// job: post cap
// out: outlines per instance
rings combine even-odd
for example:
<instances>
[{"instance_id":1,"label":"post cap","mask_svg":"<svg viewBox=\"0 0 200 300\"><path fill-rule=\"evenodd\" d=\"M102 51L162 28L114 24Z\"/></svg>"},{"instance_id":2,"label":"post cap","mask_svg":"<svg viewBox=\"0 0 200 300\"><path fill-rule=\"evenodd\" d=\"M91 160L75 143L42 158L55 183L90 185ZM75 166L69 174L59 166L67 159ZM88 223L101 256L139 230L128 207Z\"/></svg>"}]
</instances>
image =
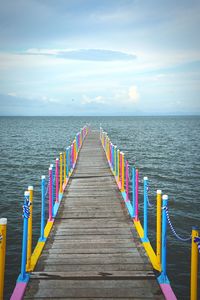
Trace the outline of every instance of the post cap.
<instances>
[{"instance_id":1,"label":"post cap","mask_svg":"<svg viewBox=\"0 0 200 300\"><path fill-rule=\"evenodd\" d=\"M62 152L60 152L60 155L62 155Z\"/></svg>"},{"instance_id":2,"label":"post cap","mask_svg":"<svg viewBox=\"0 0 200 300\"><path fill-rule=\"evenodd\" d=\"M7 218L0 218L0 225L6 225L7 223Z\"/></svg>"},{"instance_id":3,"label":"post cap","mask_svg":"<svg viewBox=\"0 0 200 300\"><path fill-rule=\"evenodd\" d=\"M43 175L42 174L41 179L45 179L45 175Z\"/></svg>"},{"instance_id":4,"label":"post cap","mask_svg":"<svg viewBox=\"0 0 200 300\"><path fill-rule=\"evenodd\" d=\"M162 200L168 200L168 195L163 195L162 198Z\"/></svg>"},{"instance_id":5,"label":"post cap","mask_svg":"<svg viewBox=\"0 0 200 300\"><path fill-rule=\"evenodd\" d=\"M52 169L53 168L49 167L49 171L52 171Z\"/></svg>"},{"instance_id":6,"label":"post cap","mask_svg":"<svg viewBox=\"0 0 200 300\"><path fill-rule=\"evenodd\" d=\"M56 158L56 161L59 161L59 158Z\"/></svg>"},{"instance_id":7,"label":"post cap","mask_svg":"<svg viewBox=\"0 0 200 300\"><path fill-rule=\"evenodd\" d=\"M124 155L124 152L121 151L121 153L120 151L121 155Z\"/></svg>"},{"instance_id":8,"label":"post cap","mask_svg":"<svg viewBox=\"0 0 200 300\"><path fill-rule=\"evenodd\" d=\"M24 196L29 196L30 194L30 192L29 191L25 191L24 194Z\"/></svg>"},{"instance_id":9,"label":"post cap","mask_svg":"<svg viewBox=\"0 0 200 300\"><path fill-rule=\"evenodd\" d=\"M148 177L146 176L142 179L147 180L148 180Z\"/></svg>"},{"instance_id":10,"label":"post cap","mask_svg":"<svg viewBox=\"0 0 200 300\"><path fill-rule=\"evenodd\" d=\"M157 194L162 194L162 190L157 190Z\"/></svg>"},{"instance_id":11,"label":"post cap","mask_svg":"<svg viewBox=\"0 0 200 300\"><path fill-rule=\"evenodd\" d=\"M50 164L50 168L53 168L54 165L52 164Z\"/></svg>"},{"instance_id":12,"label":"post cap","mask_svg":"<svg viewBox=\"0 0 200 300\"><path fill-rule=\"evenodd\" d=\"M117 148L116 144L114 147Z\"/></svg>"},{"instance_id":13,"label":"post cap","mask_svg":"<svg viewBox=\"0 0 200 300\"><path fill-rule=\"evenodd\" d=\"M33 191L34 187L33 189L33 186L28 186L28 191Z\"/></svg>"}]
</instances>

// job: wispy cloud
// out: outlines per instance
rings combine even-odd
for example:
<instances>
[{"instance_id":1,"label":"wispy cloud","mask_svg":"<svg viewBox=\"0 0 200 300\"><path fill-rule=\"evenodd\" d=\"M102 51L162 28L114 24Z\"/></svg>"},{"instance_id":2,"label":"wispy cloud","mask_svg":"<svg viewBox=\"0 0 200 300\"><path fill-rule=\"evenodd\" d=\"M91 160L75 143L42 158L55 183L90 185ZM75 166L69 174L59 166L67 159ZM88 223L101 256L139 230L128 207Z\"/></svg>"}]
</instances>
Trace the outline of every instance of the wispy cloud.
<instances>
[{"instance_id":1,"label":"wispy cloud","mask_svg":"<svg viewBox=\"0 0 200 300\"><path fill-rule=\"evenodd\" d=\"M96 104L105 104L105 98L102 96L97 96L93 98L90 97L86 95L83 95L82 97L81 104L85 105Z\"/></svg>"},{"instance_id":2,"label":"wispy cloud","mask_svg":"<svg viewBox=\"0 0 200 300\"><path fill-rule=\"evenodd\" d=\"M48 55L60 58L62 58L70 60L74 60L93 61L114 61L135 60L137 55L124 52L104 49L77 49L73 50L69 49L64 49L60 50L56 49L40 49L35 48L31 49L27 49L26 54L35 55Z\"/></svg>"}]
</instances>

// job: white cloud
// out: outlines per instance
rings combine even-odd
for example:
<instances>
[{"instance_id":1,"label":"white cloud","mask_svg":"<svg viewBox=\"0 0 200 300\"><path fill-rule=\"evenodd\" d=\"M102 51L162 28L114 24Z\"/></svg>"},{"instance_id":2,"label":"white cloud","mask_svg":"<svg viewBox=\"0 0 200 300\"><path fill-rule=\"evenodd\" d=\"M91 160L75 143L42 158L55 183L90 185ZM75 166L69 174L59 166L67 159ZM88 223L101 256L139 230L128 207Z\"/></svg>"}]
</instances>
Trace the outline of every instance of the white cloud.
<instances>
[{"instance_id":1,"label":"white cloud","mask_svg":"<svg viewBox=\"0 0 200 300\"><path fill-rule=\"evenodd\" d=\"M131 86L129 89L129 98L130 102L135 103L137 103L139 99L139 94L138 90L136 86Z\"/></svg>"},{"instance_id":2,"label":"white cloud","mask_svg":"<svg viewBox=\"0 0 200 300\"><path fill-rule=\"evenodd\" d=\"M7 94L8 96L17 97L17 93L15 92L10 92Z\"/></svg>"},{"instance_id":3,"label":"white cloud","mask_svg":"<svg viewBox=\"0 0 200 300\"><path fill-rule=\"evenodd\" d=\"M126 89L120 90L115 94L114 98L116 103L119 105L121 104L129 106L132 105L137 104L139 100L140 95L139 94L137 86L133 85L128 88L130 89Z\"/></svg>"},{"instance_id":4,"label":"white cloud","mask_svg":"<svg viewBox=\"0 0 200 300\"><path fill-rule=\"evenodd\" d=\"M100 96L95 96L97 97L92 98L86 95L83 95L82 98L81 104L85 105L92 104L104 104L105 102L105 101L104 97Z\"/></svg>"}]
</instances>

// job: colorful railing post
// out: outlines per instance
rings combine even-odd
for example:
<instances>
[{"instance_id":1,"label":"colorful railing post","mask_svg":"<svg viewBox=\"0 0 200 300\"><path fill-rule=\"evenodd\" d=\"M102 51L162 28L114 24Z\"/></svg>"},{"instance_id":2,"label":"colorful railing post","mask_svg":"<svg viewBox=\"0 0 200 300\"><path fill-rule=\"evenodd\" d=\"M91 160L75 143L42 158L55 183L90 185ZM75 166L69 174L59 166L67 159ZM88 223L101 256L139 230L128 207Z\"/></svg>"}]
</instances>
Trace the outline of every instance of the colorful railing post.
<instances>
[{"instance_id":1,"label":"colorful railing post","mask_svg":"<svg viewBox=\"0 0 200 300\"><path fill-rule=\"evenodd\" d=\"M121 192L124 192L124 167L125 169L124 162L124 154L125 153L121 152Z\"/></svg>"},{"instance_id":2,"label":"colorful railing post","mask_svg":"<svg viewBox=\"0 0 200 300\"><path fill-rule=\"evenodd\" d=\"M69 147L67 147L66 150L66 176L68 180L69 177Z\"/></svg>"},{"instance_id":3,"label":"colorful railing post","mask_svg":"<svg viewBox=\"0 0 200 300\"><path fill-rule=\"evenodd\" d=\"M127 159L126 162L126 201L129 201L129 165Z\"/></svg>"},{"instance_id":4,"label":"colorful railing post","mask_svg":"<svg viewBox=\"0 0 200 300\"><path fill-rule=\"evenodd\" d=\"M51 163L50 168L52 168L52 217L53 215L54 198L55 198L54 195L55 194L54 187L54 181L55 173L55 169L53 163L52 165Z\"/></svg>"},{"instance_id":5,"label":"colorful railing post","mask_svg":"<svg viewBox=\"0 0 200 300\"><path fill-rule=\"evenodd\" d=\"M139 198L139 173L138 169L136 169L135 174L135 219L133 220L138 221L139 219L138 215L139 209L138 210L139 205L139 200L138 202Z\"/></svg>"},{"instance_id":6,"label":"colorful railing post","mask_svg":"<svg viewBox=\"0 0 200 300\"><path fill-rule=\"evenodd\" d=\"M29 274L27 272L26 274L26 269L27 251L28 233L28 219L30 214L30 210L29 195L30 195L29 191L27 191L24 193L24 197L23 214L23 231L22 248L22 252L21 267L21 271L19 276L17 282L28 282L29 278Z\"/></svg>"},{"instance_id":7,"label":"colorful railing post","mask_svg":"<svg viewBox=\"0 0 200 300\"><path fill-rule=\"evenodd\" d=\"M43 242L47 240L46 239L44 236L45 220L45 195L46 197L45 192L45 176L43 176L45 175L41 176L41 219L40 236L39 241Z\"/></svg>"},{"instance_id":8,"label":"colorful railing post","mask_svg":"<svg viewBox=\"0 0 200 300\"><path fill-rule=\"evenodd\" d=\"M5 218L0 218L0 300L3 300L4 290L4 283L5 267L6 249L6 235L7 223L7 219Z\"/></svg>"},{"instance_id":9,"label":"colorful railing post","mask_svg":"<svg viewBox=\"0 0 200 300\"><path fill-rule=\"evenodd\" d=\"M28 188L29 194L30 210L30 215L28 221L28 235L27 252L27 259L26 270L29 271L31 264L32 247L32 220L33 204L33 186L29 186Z\"/></svg>"},{"instance_id":10,"label":"colorful railing post","mask_svg":"<svg viewBox=\"0 0 200 300\"><path fill-rule=\"evenodd\" d=\"M52 211L53 207L52 202L52 169L50 166L49 171L49 216L48 221L52 221Z\"/></svg>"},{"instance_id":11,"label":"colorful railing post","mask_svg":"<svg viewBox=\"0 0 200 300\"><path fill-rule=\"evenodd\" d=\"M144 214L143 223L144 235L142 239L143 242L148 242L148 177L144 177Z\"/></svg>"},{"instance_id":12,"label":"colorful railing post","mask_svg":"<svg viewBox=\"0 0 200 300\"><path fill-rule=\"evenodd\" d=\"M114 146L114 173L116 177L117 175L117 146Z\"/></svg>"},{"instance_id":13,"label":"colorful railing post","mask_svg":"<svg viewBox=\"0 0 200 300\"><path fill-rule=\"evenodd\" d=\"M195 238L199 237L198 236L198 232L197 227L193 227L192 229L191 248L191 269L190 288L190 300L197 300L198 298L198 260L198 246L196 242L195 244Z\"/></svg>"},{"instance_id":14,"label":"colorful railing post","mask_svg":"<svg viewBox=\"0 0 200 300\"><path fill-rule=\"evenodd\" d=\"M117 165L117 169L118 181L118 185L120 181L120 151L118 148L117 153L117 163L118 161Z\"/></svg>"},{"instance_id":15,"label":"colorful railing post","mask_svg":"<svg viewBox=\"0 0 200 300\"><path fill-rule=\"evenodd\" d=\"M133 219L135 216L135 198L136 194L135 183L136 179L135 181L135 169L133 166L132 171L132 201L133 215Z\"/></svg>"},{"instance_id":16,"label":"colorful railing post","mask_svg":"<svg viewBox=\"0 0 200 300\"><path fill-rule=\"evenodd\" d=\"M62 193L63 192L62 185L62 175L63 177L62 172L62 167L63 169L62 162L62 151L60 154L60 187L59 192Z\"/></svg>"},{"instance_id":17,"label":"colorful railing post","mask_svg":"<svg viewBox=\"0 0 200 300\"><path fill-rule=\"evenodd\" d=\"M60 159L56 158L56 167L55 174L56 180L55 178L56 182L56 202L59 202L59 160Z\"/></svg>"},{"instance_id":18,"label":"colorful railing post","mask_svg":"<svg viewBox=\"0 0 200 300\"><path fill-rule=\"evenodd\" d=\"M162 198L162 243L161 248L162 246L161 253L161 274L158 278L159 283L162 284L169 284L169 281L167 277L166 266L167 248L167 220L166 209L168 205L168 195L163 195Z\"/></svg>"},{"instance_id":19,"label":"colorful railing post","mask_svg":"<svg viewBox=\"0 0 200 300\"><path fill-rule=\"evenodd\" d=\"M161 190L157 190L157 206L156 223L156 236L157 234L156 243L156 251L157 259L160 266L161 263L161 204L162 192Z\"/></svg>"},{"instance_id":20,"label":"colorful railing post","mask_svg":"<svg viewBox=\"0 0 200 300\"><path fill-rule=\"evenodd\" d=\"M63 154L63 158L64 172L64 184L66 184L66 153L64 150Z\"/></svg>"}]
</instances>

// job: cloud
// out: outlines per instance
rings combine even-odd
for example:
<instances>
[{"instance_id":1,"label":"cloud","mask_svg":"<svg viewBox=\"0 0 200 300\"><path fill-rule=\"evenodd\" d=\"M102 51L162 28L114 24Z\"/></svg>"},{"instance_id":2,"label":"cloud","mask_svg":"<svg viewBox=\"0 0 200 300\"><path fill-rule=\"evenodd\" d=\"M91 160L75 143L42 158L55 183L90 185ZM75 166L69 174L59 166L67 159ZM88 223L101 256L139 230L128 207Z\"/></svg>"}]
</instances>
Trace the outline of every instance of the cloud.
<instances>
[{"instance_id":1,"label":"cloud","mask_svg":"<svg viewBox=\"0 0 200 300\"><path fill-rule=\"evenodd\" d=\"M33 55L45 55L72 60L93 61L124 61L135 60L137 55L126 53L127 52L109 50L105 49L74 49L76 50L68 49L64 49L60 50L56 49L43 49L31 48L33 49L27 49L26 54Z\"/></svg>"},{"instance_id":2,"label":"cloud","mask_svg":"<svg viewBox=\"0 0 200 300\"><path fill-rule=\"evenodd\" d=\"M85 105L96 104L105 104L105 100L104 97L100 96L97 96L93 98L89 97L90 96L83 95L82 97L81 104Z\"/></svg>"},{"instance_id":3,"label":"cloud","mask_svg":"<svg viewBox=\"0 0 200 300\"><path fill-rule=\"evenodd\" d=\"M129 98L130 102L135 103L137 103L139 99L139 94L138 90L136 86L131 86L129 89Z\"/></svg>"},{"instance_id":4,"label":"cloud","mask_svg":"<svg viewBox=\"0 0 200 300\"><path fill-rule=\"evenodd\" d=\"M123 89L116 92L114 96L115 102L115 103L119 105L132 106L134 103L134 105L138 103L140 97L137 86L133 85L128 88L130 89Z\"/></svg>"}]
</instances>

